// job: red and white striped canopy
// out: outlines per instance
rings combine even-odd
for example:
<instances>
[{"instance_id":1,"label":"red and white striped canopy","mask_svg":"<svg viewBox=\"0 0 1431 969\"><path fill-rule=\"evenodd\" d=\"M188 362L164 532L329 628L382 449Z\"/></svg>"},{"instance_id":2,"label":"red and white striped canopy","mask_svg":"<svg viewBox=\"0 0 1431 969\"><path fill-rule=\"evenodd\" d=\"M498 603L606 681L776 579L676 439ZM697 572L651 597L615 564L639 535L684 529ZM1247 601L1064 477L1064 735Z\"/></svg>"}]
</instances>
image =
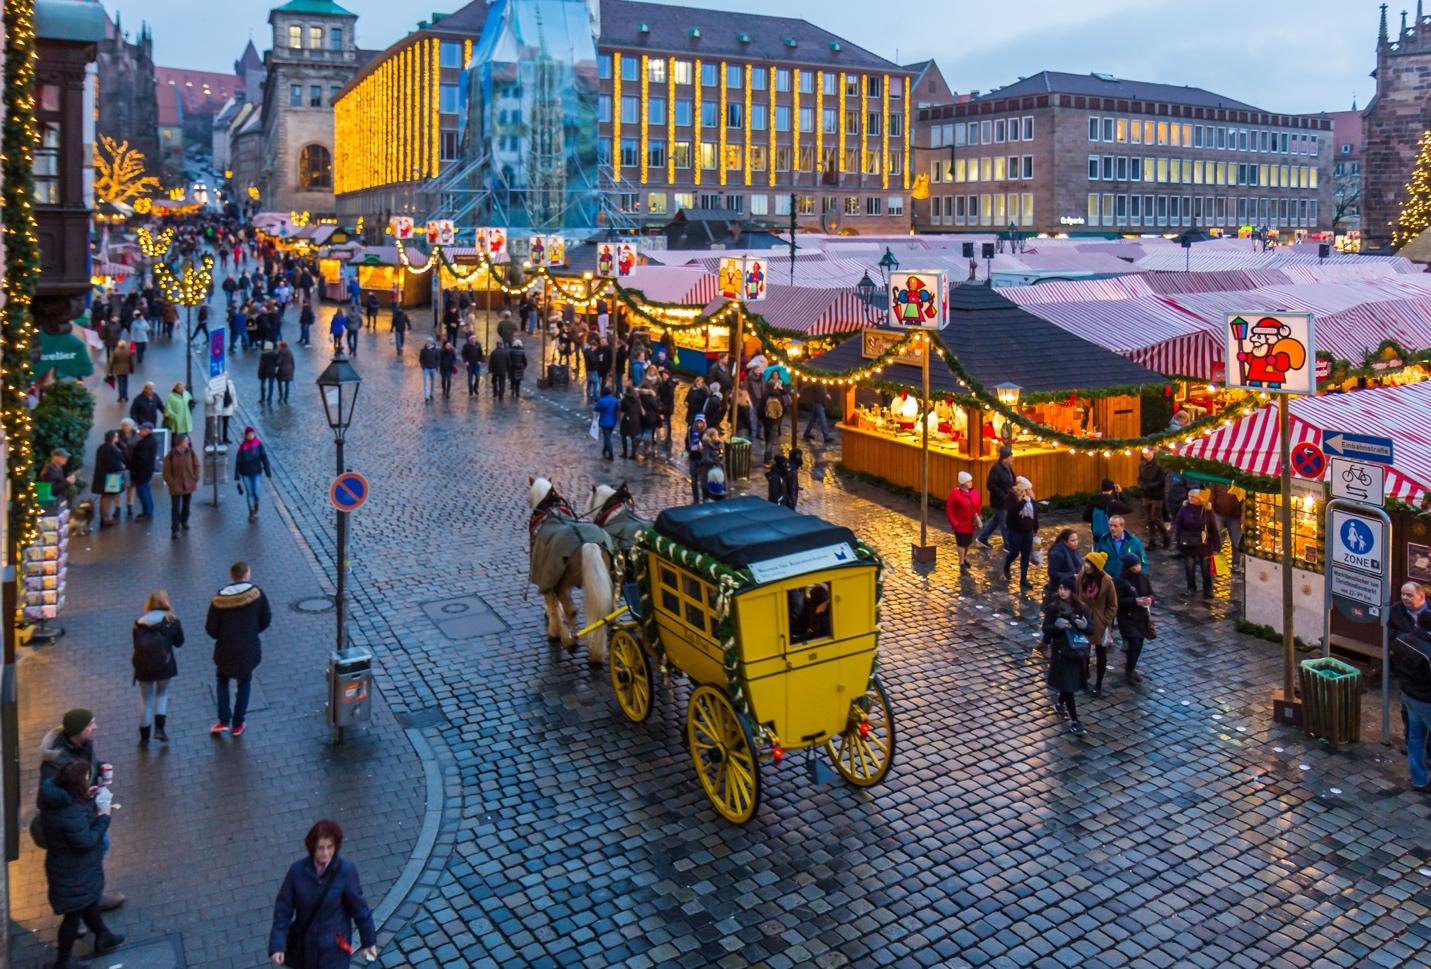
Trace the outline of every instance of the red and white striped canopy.
<instances>
[{"instance_id":1,"label":"red and white striped canopy","mask_svg":"<svg viewBox=\"0 0 1431 969\"><path fill-rule=\"evenodd\" d=\"M1412 502L1431 489L1431 381L1397 387L1378 388L1311 398L1294 398L1291 403L1290 425L1292 446L1305 441L1320 445L1328 430L1385 436L1394 439L1396 463L1387 470L1385 495ZM1276 403L1268 404L1251 414L1175 450L1182 455L1214 460L1252 474L1277 475L1281 472Z\"/></svg>"}]
</instances>

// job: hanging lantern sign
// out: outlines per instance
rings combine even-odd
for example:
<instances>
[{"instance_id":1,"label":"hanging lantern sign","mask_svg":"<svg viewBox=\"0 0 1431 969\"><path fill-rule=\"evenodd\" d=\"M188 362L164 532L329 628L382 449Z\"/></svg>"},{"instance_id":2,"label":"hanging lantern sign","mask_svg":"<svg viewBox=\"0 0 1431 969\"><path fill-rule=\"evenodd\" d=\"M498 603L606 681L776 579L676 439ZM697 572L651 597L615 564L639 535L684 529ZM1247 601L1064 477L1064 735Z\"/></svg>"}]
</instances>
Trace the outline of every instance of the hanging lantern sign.
<instances>
[{"instance_id":1,"label":"hanging lantern sign","mask_svg":"<svg viewBox=\"0 0 1431 969\"><path fill-rule=\"evenodd\" d=\"M494 263L504 262L508 261L507 242L507 236L504 229L496 227L479 227L476 231L476 246L479 252L486 254L489 260Z\"/></svg>"},{"instance_id":2,"label":"hanging lantern sign","mask_svg":"<svg viewBox=\"0 0 1431 969\"><path fill-rule=\"evenodd\" d=\"M625 278L631 275L638 261L639 252L636 246L630 243L619 243L603 242L598 244L597 253L597 276L601 278Z\"/></svg>"},{"instance_id":3,"label":"hanging lantern sign","mask_svg":"<svg viewBox=\"0 0 1431 969\"><path fill-rule=\"evenodd\" d=\"M764 259L751 257L732 258L721 258L718 274L718 290L721 296L728 299L736 299L745 302L753 302L765 299L767 283L767 266Z\"/></svg>"},{"instance_id":4,"label":"hanging lantern sign","mask_svg":"<svg viewBox=\"0 0 1431 969\"><path fill-rule=\"evenodd\" d=\"M407 216L393 216L390 220L391 233L395 239L406 241L412 238L414 230L414 223L412 218Z\"/></svg>"},{"instance_id":5,"label":"hanging lantern sign","mask_svg":"<svg viewBox=\"0 0 1431 969\"><path fill-rule=\"evenodd\" d=\"M435 245L450 246L454 244L456 239L454 223L450 220L431 220L426 223L426 234L429 245Z\"/></svg>"},{"instance_id":6,"label":"hanging lantern sign","mask_svg":"<svg viewBox=\"0 0 1431 969\"><path fill-rule=\"evenodd\" d=\"M944 272L937 270L894 271L890 274L889 295L889 317L891 327L900 329L921 328L940 329L947 306L947 288Z\"/></svg>"}]
</instances>

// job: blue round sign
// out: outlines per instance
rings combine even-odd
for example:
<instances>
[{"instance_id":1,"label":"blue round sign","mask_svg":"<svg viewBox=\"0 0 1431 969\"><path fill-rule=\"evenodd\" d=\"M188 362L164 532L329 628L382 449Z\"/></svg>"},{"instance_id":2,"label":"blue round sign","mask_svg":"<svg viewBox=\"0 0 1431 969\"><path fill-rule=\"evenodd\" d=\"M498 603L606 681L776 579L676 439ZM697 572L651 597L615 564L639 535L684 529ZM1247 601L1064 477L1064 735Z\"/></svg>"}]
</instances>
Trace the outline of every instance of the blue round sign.
<instances>
[{"instance_id":1,"label":"blue round sign","mask_svg":"<svg viewBox=\"0 0 1431 969\"><path fill-rule=\"evenodd\" d=\"M354 511L366 501L369 493L368 481L362 474L350 471L337 476L330 485L330 503L340 511Z\"/></svg>"},{"instance_id":2,"label":"blue round sign","mask_svg":"<svg viewBox=\"0 0 1431 969\"><path fill-rule=\"evenodd\" d=\"M1374 549L1375 538L1370 527L1356 519L1348 519L1343 523L1340 533L1341 544L1349 552L1356 555L1367 555Z\"/></svg>"}]
</instances>

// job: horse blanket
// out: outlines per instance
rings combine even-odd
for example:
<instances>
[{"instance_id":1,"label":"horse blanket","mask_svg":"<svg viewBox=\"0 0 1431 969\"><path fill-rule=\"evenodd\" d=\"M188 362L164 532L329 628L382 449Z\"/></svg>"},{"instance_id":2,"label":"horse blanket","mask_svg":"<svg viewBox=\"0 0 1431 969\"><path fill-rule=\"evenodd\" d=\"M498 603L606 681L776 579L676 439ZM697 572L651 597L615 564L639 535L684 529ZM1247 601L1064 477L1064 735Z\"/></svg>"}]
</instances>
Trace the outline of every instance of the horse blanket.
<instances>
[{"instance_id":1,"label":"horse blanket","mask_svg":"<svg viewBox=\"0 0 1431 969\"><path fill-rule=\"evenodd\" d=\"M616 548L612 538L601 528L591 523L579 521L558 511L553 511L537 526L531 537L529 580L544 594L553 591L559 584L572 557L580 554L581 547L588 543L600 545L609 555L614 556Z\"/></svg>"}]
</instances>

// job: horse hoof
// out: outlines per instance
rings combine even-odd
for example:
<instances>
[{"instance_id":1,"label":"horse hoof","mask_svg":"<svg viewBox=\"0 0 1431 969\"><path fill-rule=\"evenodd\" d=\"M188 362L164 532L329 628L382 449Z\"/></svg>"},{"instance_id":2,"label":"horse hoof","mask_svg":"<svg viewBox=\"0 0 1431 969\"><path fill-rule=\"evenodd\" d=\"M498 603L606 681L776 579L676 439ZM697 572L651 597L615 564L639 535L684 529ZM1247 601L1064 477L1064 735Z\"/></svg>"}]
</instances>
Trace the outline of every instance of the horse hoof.
<instances>
[{"instance_id":1,"label":"horse hoof","mask_svg":"<svg viewBox=\"0 0 1431 969\"><path fill-rule=\"evenodd\" d=\"M595 670L601 668L604 664L604 660L599 658L594 659L592 658L588 658L587 663L589 669Z\"/></svg>"},{"instance_id":2,"label":"horse hoof","mask_svg":"<svg viewBox=\"0 0 1431 969\"><path fill-rule=\"evenodd\" d=\"M560 643L560 636L548 636L548 643L550 647L557 647Z\"/></svg>"}]
</instances>

